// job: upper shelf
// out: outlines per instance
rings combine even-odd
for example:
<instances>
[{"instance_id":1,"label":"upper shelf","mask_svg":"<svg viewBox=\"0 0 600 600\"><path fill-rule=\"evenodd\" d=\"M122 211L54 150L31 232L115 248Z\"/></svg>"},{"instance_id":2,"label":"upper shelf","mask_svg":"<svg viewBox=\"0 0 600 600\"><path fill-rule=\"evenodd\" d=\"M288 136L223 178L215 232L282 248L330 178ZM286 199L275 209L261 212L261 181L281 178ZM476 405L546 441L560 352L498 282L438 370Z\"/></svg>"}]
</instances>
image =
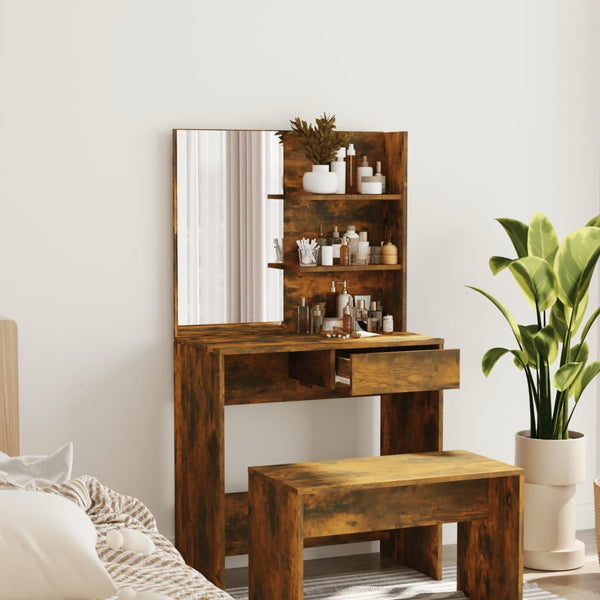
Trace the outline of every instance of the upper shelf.
<instances>
[{"instance_id":1,"label":"upper shelf","mask_svg":"<svg viewBox=\"0 0 600 600\"><path fill-rule=\"evenodd\" d=\"M301 194L298 196L293 197L291 196L287 197L283 194L267 194L269 199L285 199L290 200L296 198L305 201L319 201L334 200L338 201L349 200L368 200L391 201L400 201L402 198L400 194Z\"/></svg>"},{"instance_id":2,"label":"upper shelf","mask_svg":"<svg viewBox=\"0 0 600 600\"><path fill-rule=\"evenodd\" d=\"M292 268L296 268L301 272L328 272L355 271L402 271L402 265L398 264L393 265L383 264L355 265L351 265L309 266L301 266L297 265L291 265ZM281 269L291 268L290 266L280 262L268 263L268 268Z\"/></svg>"}]
</instances>

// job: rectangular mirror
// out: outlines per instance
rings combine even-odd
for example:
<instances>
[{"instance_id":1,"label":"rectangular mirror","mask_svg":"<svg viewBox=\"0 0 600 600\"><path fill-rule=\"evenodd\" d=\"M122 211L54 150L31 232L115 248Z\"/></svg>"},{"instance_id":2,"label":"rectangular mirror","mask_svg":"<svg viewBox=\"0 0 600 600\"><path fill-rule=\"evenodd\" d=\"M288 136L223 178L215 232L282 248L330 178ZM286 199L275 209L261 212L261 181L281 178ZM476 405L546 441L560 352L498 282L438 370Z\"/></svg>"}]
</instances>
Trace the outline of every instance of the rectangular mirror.
<instances>
[{"instance_id":1,"label":"rectangular mirror","mask_svg":"<svg viewBox=\"0 0 600 600\"><path fill-rule=\"evenodd\" d=\"M175 308L177 325L265 322L278 322L283 320L283 270L267 267L277 261L274 239L281 241L283 236L283 149L274 131L225 130L181 130L173 130L176 262L175 267ZM278 199L268 197L278 195Z\"/></svg>"}]
</instances>

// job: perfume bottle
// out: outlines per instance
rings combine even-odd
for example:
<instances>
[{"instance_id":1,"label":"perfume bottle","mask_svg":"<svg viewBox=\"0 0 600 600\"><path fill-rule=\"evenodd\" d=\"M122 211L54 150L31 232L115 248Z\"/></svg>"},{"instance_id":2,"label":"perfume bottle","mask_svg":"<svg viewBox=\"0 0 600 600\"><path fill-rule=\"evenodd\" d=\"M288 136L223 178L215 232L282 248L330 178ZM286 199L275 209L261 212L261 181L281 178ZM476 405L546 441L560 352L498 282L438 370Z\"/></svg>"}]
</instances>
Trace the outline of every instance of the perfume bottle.
<instances>
[{"instance_id":1,"label":"perfume bottle","mask_svg":"<svg viewBox=\"0 0 600 600\"><path fill-rule=\"evenodd\" d=\"M346 266L350 265L350 250L348 242L348 239L345 235L342 240L342 243L340 247L340 260L339 265Z\"/></svg>"},{"instance_id":2,"label":"perfume bottle","mask_svg":"<svg viewBox=\"0 0 600 600\"><path fill-rule=\"evenodd\" d=\"M341 243L340 234L338 228L338 226L334 226L331 239L332 252L333 260L333 264L335 265L339 264L340 260L340 251Z\"/></svg>"},{"instance_id":3,"label":"perfume bottle","mask_svg":"<svg viewBox=\"0 0 600 600\"><path fill-rule=\"evenodd\" d=\"M382 311L377 309L377 302L372 300L370 307L368 315L368 319L367 330L371 332L379 332L381 329L381 323Z\"/></svg>"},{"instance_id":4,"label":"perfume bottle","mask_svg":"<svg viewBox=\"0 0 600 600\"><path fill-rule=\"evenodd\" d=\"M309 308L306 304L305 297L302 297L300 305L297 308L297 334L309 334L310 332Z\"/></svg>"},{"instance_id":5,"label":"perfume bottle","mask_svg":"<svg viewBox=\"0 0 600 600\"><path fill-rule=\"evenodd\" d=\"M311 321L311 333L314 335L318 335L321 333L323 318L321 307L318 303L314 308L312 312Z\"/></svg>"},{"instance_id":6,"label":"perfume bottle","mask_svg":"<svg viewBox=\"0 0 600 600\"><path fill-rule=\"evenodd\" d=\"M349 302L347 303L343 310L343 331L348 334L351 334L354 330L352 313L352 309Z\"/></svg>"}]
</instances>

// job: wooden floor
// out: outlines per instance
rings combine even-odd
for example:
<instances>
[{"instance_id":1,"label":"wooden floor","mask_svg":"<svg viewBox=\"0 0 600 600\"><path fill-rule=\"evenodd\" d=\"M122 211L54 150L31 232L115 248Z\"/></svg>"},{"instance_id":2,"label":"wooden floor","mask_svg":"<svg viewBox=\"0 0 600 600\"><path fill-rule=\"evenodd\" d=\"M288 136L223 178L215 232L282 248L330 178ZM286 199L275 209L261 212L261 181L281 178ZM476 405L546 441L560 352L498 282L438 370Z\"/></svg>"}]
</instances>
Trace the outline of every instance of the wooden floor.
<instances>
[{"instance_id":1,"label":"wooden floor","mask_svg":"<svg viewBox=\"0 0 600 600\"><path fill-rule=\"evenodd\" d=\"M568 600L600 600L600 571L594 530L584 530L578 532L577 537L585 543L586 549L586 557L584 565L580 569L558 572L536 571L525 569L524 577L525 581L535 581L539 587L551 592ZM384 566L388 560L376 553L359 555L309 560L305 561L305 578L341 575L359 570L371 570L376 571ZM247 568L236 568L226 570L226 587L238 587L247 585ZM455 564L456 558L456 546L444 546L444 564Z\"/></svg>"}]
</instances>

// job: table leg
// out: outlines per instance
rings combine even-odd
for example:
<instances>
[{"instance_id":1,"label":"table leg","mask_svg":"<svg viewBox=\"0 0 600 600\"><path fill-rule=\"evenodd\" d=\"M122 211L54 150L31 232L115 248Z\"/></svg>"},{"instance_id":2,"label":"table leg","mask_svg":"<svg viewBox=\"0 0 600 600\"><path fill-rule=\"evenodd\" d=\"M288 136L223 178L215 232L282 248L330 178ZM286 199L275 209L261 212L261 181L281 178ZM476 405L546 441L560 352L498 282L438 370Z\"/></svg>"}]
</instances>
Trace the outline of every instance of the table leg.
<instances>
[{"instance_id":1,"label":"table leg","mask_svg":"<svg viewBox=\"0 0 600 600\"><path fill-rule=\"evenodd\" d=\"M489 479L489 519L458 523L457 570L457 588L461 590L472 600L489 600L493 598L501 598L507 600L522 600L523 565L522 542L523 536L523 476L509 476Z\"/></svg>"},{"instance_id":2,"label":"table leg","mask_svg":"<svg viewBox=\"0 0 600 600\"><path fill-rule=\"evenodd\" d=\"M249 509L250 517L249 540L249 600L303 600L303 555L302 514L298 495L285 487L274 484L249 468Z\"/></svg>"}]
</instances>

